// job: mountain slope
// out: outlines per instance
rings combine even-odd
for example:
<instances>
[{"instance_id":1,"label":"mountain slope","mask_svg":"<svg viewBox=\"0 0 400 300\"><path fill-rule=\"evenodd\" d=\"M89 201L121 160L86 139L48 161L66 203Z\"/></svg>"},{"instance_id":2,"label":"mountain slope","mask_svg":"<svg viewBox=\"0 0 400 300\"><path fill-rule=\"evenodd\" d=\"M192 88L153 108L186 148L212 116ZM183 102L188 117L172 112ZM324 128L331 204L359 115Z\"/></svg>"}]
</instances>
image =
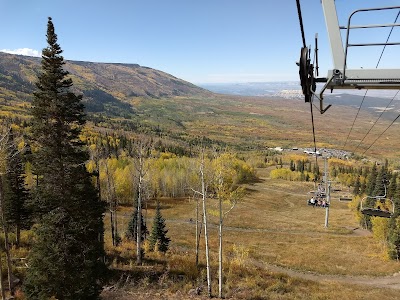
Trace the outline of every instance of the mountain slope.
<instances>
[{"instance_id":1,"label":"mountain slope","mask_svg":"<svg viewBox=\"0 0 400 300\"><path fill-rule=\"evenodd\" d=\"M112 109L131 110L130 103L132 99L137 97L158 98L166 98L178 96L210 96L212 93L164 72L135 64L103 63L72 61L66 61L65 69L70 72L76 92L83 94L87 110L95 112L104 111L111 111ZM34 84L40 71L40 58L31 57L0 53L0 102L17 101L30 101L35 88Z\"/></svg>"}]
</instances>

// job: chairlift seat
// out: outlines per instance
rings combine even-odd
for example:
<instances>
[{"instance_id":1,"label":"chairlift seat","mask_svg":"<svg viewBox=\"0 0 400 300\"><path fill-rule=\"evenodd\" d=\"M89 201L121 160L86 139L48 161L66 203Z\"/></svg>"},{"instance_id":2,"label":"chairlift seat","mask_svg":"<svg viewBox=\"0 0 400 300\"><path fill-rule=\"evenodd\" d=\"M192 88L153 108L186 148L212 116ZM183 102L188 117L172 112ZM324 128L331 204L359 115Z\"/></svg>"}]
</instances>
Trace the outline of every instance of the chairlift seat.
<instances>
[{"instance_id":1,"label":"chairlift seat","mask_svg":"<svg viewBox=\"0 0 400 300\"><path fill-rule=\"evenodd\" d=\"M339 200L340 201L346 201L344 202L348 201L346 202L352 201L352 198L350 197L342 196L344 197L340 197Z\"/></svg>"},{"instance_id":2,"label":"chairlift seat","mask_svg":"<svg viewBox=\"0 0 400 300\"><path fill-rule=\"evenodd\" d=\"M389 211L378 209L369 208L365 208L361 210L361 213L365 215L380 217L390 218L392 215L393 214Z\"/></svg>"}]
</instances>

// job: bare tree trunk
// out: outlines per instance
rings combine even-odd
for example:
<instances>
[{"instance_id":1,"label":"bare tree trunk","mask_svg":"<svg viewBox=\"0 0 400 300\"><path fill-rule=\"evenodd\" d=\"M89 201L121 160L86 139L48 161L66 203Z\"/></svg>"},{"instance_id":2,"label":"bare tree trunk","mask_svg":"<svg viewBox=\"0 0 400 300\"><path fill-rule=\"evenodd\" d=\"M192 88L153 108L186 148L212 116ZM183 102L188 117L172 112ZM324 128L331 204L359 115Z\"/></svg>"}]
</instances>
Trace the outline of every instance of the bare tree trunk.
<instances>
[{"instance_id":1,"label":"bare tree trunk","mask_svg":"<svg viewBox=\"0 0 400 300\"><path fill-rule=\"evenodd\" d=\"M206 192L207 194L204 175L204 153L202 153L202 159L200 171L201 175L202 187L202 192L203 212L204 234L205 240L206 258L207 280L207 285L208 297L210 297L211 299L212 293L212 288L210 261L209 253L208 232L207 219L206 198Z\"/></svg>"},{"instance_id":2,"label":"bare tree trunk","mask_svg":"<svg viewBox=\"0 0 400 300\"><path fill-rule=\"evenodd\" d=\"M139 184L138 188L139 188L138 194L137 209L137 236L136 240L137 248L137 265L141 265L142 264L142 260L141 241L141 224L142 226L141 217L141 196L142 192L141 191L142 179L140 176L139 180Z\"/></svg>"},{"instance_id":3,"label":"bare tree trunk","mask_svg":"<svg viewBox=\"0 0 400 300\"><path fill-rule=\"evenodd\" d=\"M112 245L115 247L116 246L115 239L114 221L114 213L111 202L110 204L110 219L111 229L112 241Z\"/></svg>"},{"instance_id":4,"label":"bare tree trunk","mask_svg":"<svg viewBox=\"0 0 400 300\"><path fill-rule=\"evenodd\" d=\"M197 269L199 266L199 262L200 244L200 238L202 233L203 223L199 218L199 200L197 197L196 202L196 265Z\"/></svg>"},{"instance_id":5,"label":"bare tree trunk","mask_svg":"<svg viewBox=\"0 0 400 300\"><path fill-rule=\"evenodd\" d=\"M137 237L136 241L137 247L137 265L141 265L142 263L142 247L141 243L142 229L142 202L143 190L144 168L144 163L143 144L139 145L138 154L139 164L138 169L138 190L137 213Z\"/></svg>"},{"instance_id":6,"label":"bare tree trunk","mask_svg":"<svg viewBox=\"0 0 400 300\"><path fill-rule=\"evenodd\" d=\"M16 247L19 248L20 242L20 226L18 223L16 226Z\"/></svg>"}]
</instances>

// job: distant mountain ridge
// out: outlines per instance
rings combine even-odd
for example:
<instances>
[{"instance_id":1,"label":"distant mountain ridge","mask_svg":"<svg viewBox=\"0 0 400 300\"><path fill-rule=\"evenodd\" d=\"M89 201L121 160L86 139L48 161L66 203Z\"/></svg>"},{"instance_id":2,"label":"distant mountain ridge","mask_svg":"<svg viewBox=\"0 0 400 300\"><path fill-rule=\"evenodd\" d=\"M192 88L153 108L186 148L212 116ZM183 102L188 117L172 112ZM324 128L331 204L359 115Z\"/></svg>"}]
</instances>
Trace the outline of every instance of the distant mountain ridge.
<instances>
[{"instance_id":1,"label":"distant mountain ridge","mask_svg":"<svg viewBox=\"0 0 400 300\"><path fill-rule=\"evenodd\" d=\"M336 90L331 94L328 90L324 95L326 105L330 104L334 105L349 106L357 109L362 103L362 109L367 111L376 115L380 114L386 107L390 103L382 117L392 120L400 113L400 96L394 97L396 91L382 90L369 90L364 98L366 90ZM202 84L201 86L216 93L231 95L266 97L280 99L290 99L304 101L304 97L302 93L300 83L295 81L285 81L281 82L228 83ZM318 91L322 87L317 87Z\"/></svg>"},{"instance_id":2,"label":"distant mountain ridge","mask_svg":"<svg viewBox=\"0 0 400 300\"><path fill-rule=\"evenodd\" d=\"M211 96L211 92L161 71L135 64L115 63L103 63L76 61L66 61L65 68L69 73L74 83L75 91L84 95L84 101L89 111L99 111L113 108L128 109L134 97L164 98L180 96ZM0 52L0 101L30 101L32 96L40 69L41 58L9 54Z\"/></svg>"}]
</instances>

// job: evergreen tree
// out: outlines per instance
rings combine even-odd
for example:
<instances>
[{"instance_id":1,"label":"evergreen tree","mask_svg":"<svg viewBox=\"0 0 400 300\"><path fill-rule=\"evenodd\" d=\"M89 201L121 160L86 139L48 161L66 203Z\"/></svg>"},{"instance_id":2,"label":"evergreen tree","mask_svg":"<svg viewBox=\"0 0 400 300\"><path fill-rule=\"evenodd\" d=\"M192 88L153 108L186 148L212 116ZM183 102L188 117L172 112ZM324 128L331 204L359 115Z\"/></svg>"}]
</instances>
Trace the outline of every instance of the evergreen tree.
<instances>
[{"instance_id":1,"label":"evergreen tree","mask_svg":"<svg viewBox=\"0 0 400 300\"><path fill-rule=\"evenodd\" d=\"M136 241L137 233L137 216L138 218L137 206L135 210L132 214L128 225L128 227L126 232L126 236L129 240ZM144 241L149 232L146 225L144 221L143 214L141 214L141 240Z\"/></svg>"},{"instance_id":2,"label":"evergreen tree","mask_svg":"<svg viewBox=\"0 0 400 300\"><path fill-rule=\"evenodd\" d=\"M366 190L366 180L364 179L361 183L359 195L361 195L365 194Z\"/></svg>"},{"instance_id":3,"label":"evergreen tree","mask_svg":"<svg viewBox=\"0 0 400 300\"><path fill-rule=\"evenodd\" d=\"M358 175L356 181L354 185L353 194L356 196L360 194L361 183L360 182L360 178Z\"/></svg>"},{"instance_id":4,"label":"evergreen tree","mask_svg":"<svg viewBox=\"0 0 400 300\"><path fill-rule=\"evenodd\" d=\"M384 166L382 166L378 172L376 177L375 188L374 188L372 196L381 196L385 195L385 187L387 183L386 182L386 171Z\"/></svg>"},{"instance_id":5,"label":"evergreen tree","mask_svg":"<svg viewBox=\"0 0 400 300\"><path fill-rule=\"evenodd\" d=\"M336 166L333 166L331 172L331 176L332 178L336 178L338 173L337 172L336 168L334 167Z\"/></svg>"},{"instance_id":6,"label":"evergreen tree","mask_svg":"<svg viewBox=\"0 0 400 300\"><path fill-rule=\"evenodd\" d=\"M399 260L400 258L400 219L397 214L396 218L392 217L389 222L388 235L388 242L389 248L388 246L389 253L388 253L390 258L393 259Z\"/></svg>"},{"instance_id":7,"label":"evergreen tree","mask_svg":"<svg viewBox=\"0 0 400 300\"><path fill-rule=\"evenodd\" d=\"M32 135L37 151L33 153L33 166L38 177L38 183L33 201L36 209L36 237L29 256L29 265L24 286L25 293L28 299L48 299L52 297L59 299L99 299L101 288L101 280L105 272L105 267L102 259L104 255L103 237L103 215L105 207L91 181L91 175L86 171L85 163L89 158L88 153L79 138L85 119L81 97L71 92L72 80L66 77L69 73L63 69L64 61L51 18L49 18L47 26L47 39L48 47L42 50L42 71L38 78L37 87L32 104Z\"/></svg>"},{"instance_id":8,"label":"evergreen tree","mask_svg":"<svg viewBox=\"0 0 400 300\"><path fill-rule=\"evenodd\" d=\"M295 165L293 161L294 160L290 160L290 169L291 171L295 171Z\"/></svg>"},{"instance_id":9,"label":"evergreen tree","mask_svg":"<svg viewBox=\"0 0 400 300\"><path fill-rule=\"evenodd\" d=\"M400 209L400 207L398 207L397 203L399 203L400 205L400 181L399 181L396 186L396 189L394 193L393 197L395 204L396 208L399 208Z\"/></svg>"},{"instance_id":10,"label":"evergreen tree","mask_svg":"<svg viewBox=\"0 0 400 300\"><path fill-rule=\"evenodd\" d=\"M372 169L369 173L367 179L366 194L369 196L373 196L373 193L375 189L376 179L377 173L377 169L375 163Z\"/></svg>"},{"instance_id":11,"label":"evergreen tree","mask_svg":"<svg viewBox=\"0 0 400 300\"><path fill-rule=\"evenodd\" d=\"M15 228L16 236L16 245L19 246L20 238L20 229L29 229L31 225L31 213L28 207L29 197L29 193L25 185L25 179L24 168L21 155L15 143L13 133L11 130L8 136L7 147L9 152L8 154L6 166L5 183L4 213L7 225Z\"/></svg>"},{"instance_id":12,"label":"evergreen tree","mask_svg":"<svg viewBox=\"0 0 400 300\"><path fill-rule=\"evenodd\" d=\"M168 250L169 246L170 239L165 235L169 232L166 228L165 219L162 217L160 209L159 203L157 203L156 212L154 218L154 220L151 233L149 239L149 247L152 252L157 246L157 250L164 253Z\"/></svg>"},{"instance_id":13,"label":"evergreen tree","mask_svg":"<svg viewBox=\"0 0 400 300\"><path fill-rule=\"evenodd\" d=\"M388 187L387 193L387 197L391 199L392 198L394 197L396 191L397 181L397 173L395 172L394 171L390 180L390 183Z\"/></svg>"}]
</instances>

